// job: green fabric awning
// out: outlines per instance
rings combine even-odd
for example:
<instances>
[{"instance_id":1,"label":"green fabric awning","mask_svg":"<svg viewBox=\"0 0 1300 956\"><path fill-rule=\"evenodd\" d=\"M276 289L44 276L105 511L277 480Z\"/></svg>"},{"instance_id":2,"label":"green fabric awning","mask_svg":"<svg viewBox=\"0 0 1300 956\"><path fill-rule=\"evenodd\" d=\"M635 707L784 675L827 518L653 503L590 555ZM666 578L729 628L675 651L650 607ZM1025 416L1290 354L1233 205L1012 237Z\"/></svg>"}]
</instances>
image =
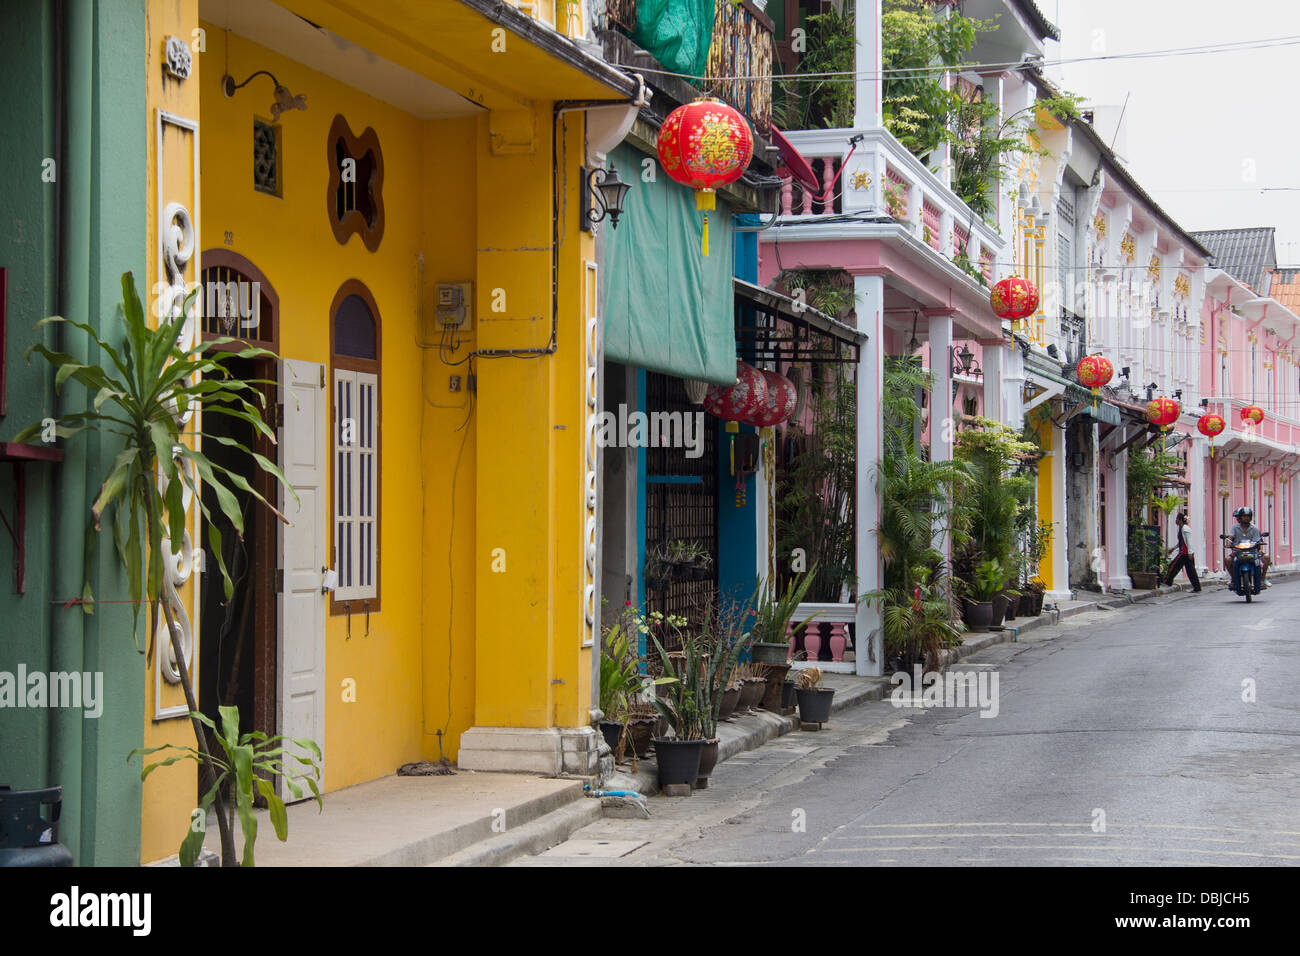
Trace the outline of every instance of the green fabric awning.
<instances>
[{"instance_id":1,"label":"green fabric awning","mask_svg":"<svg viewBox=\"0 0 1300 956\"><path fill-rule=\"evenodd\" d=\"M701 253L702 211L697 211L694 191L674 183L659 166L658 160L624 143L609 155L623 179L631 184L617 230L605 226L604 342L607 359L650 370L727 386L735 382L736 354L734 324L732 211L720 197L708 215L710 256ZM656 181L646 182L643 174L653 169Z\"/></svg>"}]
</instances>

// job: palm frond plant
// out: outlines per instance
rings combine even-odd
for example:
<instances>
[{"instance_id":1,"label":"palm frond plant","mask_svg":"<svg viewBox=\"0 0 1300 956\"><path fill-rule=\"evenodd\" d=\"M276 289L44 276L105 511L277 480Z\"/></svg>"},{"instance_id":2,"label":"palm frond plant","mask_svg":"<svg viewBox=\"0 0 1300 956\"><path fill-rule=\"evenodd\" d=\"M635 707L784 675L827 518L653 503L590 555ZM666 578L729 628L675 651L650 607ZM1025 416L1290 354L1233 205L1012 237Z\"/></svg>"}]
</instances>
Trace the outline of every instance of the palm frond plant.
<instances>
[{"instance_id":1,"label":"palm frond plant","mask_svg":"<svg viewBox=\"0 0 1300 956\"><path fill-rule=\"evenodd\" d=\"M210 460L198 447L197 436L188 426L193 411L237 418L274 443L276 437L261 415L266 402L258 386L274 383L233 377L224 364L234 358L275 357L265 349L250 347L234 352L212 351L216 345L237 341L229 338L180 347L196 291L189 293L177 315L160 318L156 328L149 327L131 272L122 276L124 340L116 346L100 337L90 324L54 315L37 324L63 323L85 332L108 363L83 362L39 344L29 348L56 369L55 384L60 391L70 380L84 387L92 398L84 411L66 414L56 422L56 436L64 439L87 430L123 443L102 483L86 529L87 555L93 555L92 540L107 519L135 606L133 634L138 638L141 605L147 605L156 629L160 604L196 738L203 789L216 805L223 865L237 865L231 815L226 806L223 765L210 752L171 602L163 599L164 574L186 547L186 510L191 501L200 508L228 601L233 593L233 582L225 564L220 530L199 490L199 479L212 491L221 512L241 537L245 518L232 487L252 497L287 523L287 519L240 474ZM226 436L203 436L243 452L292 494L292 488L274 463ZM83 595L85 613L93 613L92 570L88 562ZM17 435L16 441L29 441L43 430L38 422ZM314 742L294 740L301 747L316 749ZM152 660L152 637L147 654Z\"/></svg>"},{"instance_id":2,"label":"palm frond plant","mask_svg":"<svg viewBox=\"0 0 1300 956\"><path fill-rule=\"evenodd\" d=\"M937 665L937 655L926 649L955 640L950 579L946 573L944 556L934 545L940 531L948 531L955 549L966 541L966 528L959 519L964 512L953 504L967 495L972 476L968 464L959 460L931 462L918 440L921 411L915 395L930 388L931 376L908 359L887 361L883 396L884 458L875 466L882 511L877 536L884 567L883 585L860 599L874 605L881 616L886 655L908 666L924 657ZM932 428L944 426L932 420Z\"/></svg>"},{"instance_id":3,"label":"palm frond plant","mask_svg":"<svg viewBox=\"0 0 1300 956\"><path fill-rule=\"evenodd\" d=\"M287 841L287 810L270 777L280 776L296 799L305 794L299 780L307 782L318 804L323 807L319 790L321 752L314 742L307 740L293 741L311 752L315 758L292 753L283 744L289 738L279 735L269 737L260 731L241 734L238 707L219 706L220 728L206 715L198 714L197 719L210 728L221 750L220 754L206 756L193 748L171 745L133 749L130 755L148 756L161 751L178 751L175 755L143 767L142 781L154 770L180 761L191 760L218 770L216 780L200 800L198 811L206 814L220 791L233 782L237 813L244 838L243 866L255 866L254 848L259 826L253 812L254 790L266 799L272 824L278 840ZM192 828L178 850L181 866L192 866L197 859L204 840L204 830ZM291 758L304 767L302 774L289 772L286 758Z\"/></svg>"}]
</instances>

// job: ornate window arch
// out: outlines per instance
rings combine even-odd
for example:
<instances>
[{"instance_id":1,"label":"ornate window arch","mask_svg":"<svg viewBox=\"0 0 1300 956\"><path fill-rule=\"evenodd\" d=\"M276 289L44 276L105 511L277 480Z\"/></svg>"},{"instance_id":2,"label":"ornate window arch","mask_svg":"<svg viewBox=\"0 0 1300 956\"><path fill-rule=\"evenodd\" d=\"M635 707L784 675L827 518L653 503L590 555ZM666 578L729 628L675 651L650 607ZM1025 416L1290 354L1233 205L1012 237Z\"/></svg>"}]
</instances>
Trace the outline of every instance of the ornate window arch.
<instances>
[{"instance_id":1,"label":"ornate window arch","mask_svg":"<svg viewBox=\"0 0 1300 956\"><path fill-rule=\"evenodd\" d=\"M378 307L368 288L357 279L349 279L341 285L330 307L333 462L332 489L332 545L338 585L331 602L331 613L379 610L380 472L380 389L381 321Z\"/></svg>"}]
</instances>

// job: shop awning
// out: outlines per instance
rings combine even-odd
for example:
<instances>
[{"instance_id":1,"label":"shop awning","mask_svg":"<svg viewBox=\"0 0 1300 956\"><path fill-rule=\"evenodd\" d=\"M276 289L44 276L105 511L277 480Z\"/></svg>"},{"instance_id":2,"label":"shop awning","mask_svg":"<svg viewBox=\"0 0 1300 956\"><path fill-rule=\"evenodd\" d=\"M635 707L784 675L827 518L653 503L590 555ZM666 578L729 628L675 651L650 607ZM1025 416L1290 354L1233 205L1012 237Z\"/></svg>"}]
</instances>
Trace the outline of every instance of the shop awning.
<instances>
[{"instance_id":1,"label":"shop awning","mask_svg":"<svg viewBox=\"0 0 1300 956\"><path fill-rule=\"evenodd\" d=\"M1094 396L1091 390L1060 375L1027 363L1026 368L1026 383L1036 379L1043 379L1063 387L1061 396L1069 414L1082 414L1104 424L1119 425L1121 421L1120 410L1104 398L1099 399Z\"/></svg>"},{"instance_id":2,"label":"shop awning","mask_svg":"<svg viewBox=\"0 0 1300 956\"><path fill-rule=\"evenodd\" d=\"M732 211L722 198L708 215L710 256L701 255L702 212L697 211L694 192L673 182L662 172L648 183L641 174L646 154L624 143L608 155L630 187L617 229L604 227L605 257L605 354L608 359L646 369L713 384L730 385L736 382L736 348L734 326Z\"/></svg>"},{"instance_id":3,"label":"shop awning","mask_svg":"<svg viewBox=\"0 0 1300 956\"><path fill-rule=\"evenodd\" d=\"M733 280L735 304L735 335L738 355L748 362L788 362L809 361L858 363L860 356L860 345L868 339L866 334L791 297L737 278Z\"/></svg>"}]
</instances>

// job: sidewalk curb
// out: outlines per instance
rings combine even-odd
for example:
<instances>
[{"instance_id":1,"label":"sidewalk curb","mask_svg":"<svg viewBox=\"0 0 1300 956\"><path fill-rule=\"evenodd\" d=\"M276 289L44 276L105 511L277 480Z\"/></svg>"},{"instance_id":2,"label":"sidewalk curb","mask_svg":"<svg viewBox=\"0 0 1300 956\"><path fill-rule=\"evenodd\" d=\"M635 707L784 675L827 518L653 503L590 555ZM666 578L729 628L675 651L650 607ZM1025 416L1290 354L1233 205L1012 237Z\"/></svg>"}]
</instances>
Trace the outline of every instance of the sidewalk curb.
<instances>
[{"instance_id":1,"label":"sidewalk curb","mask_svg":"<svg viewBox=\"0 0 1300 956\"><path fill-rule=\"evenodd\" d=\"M571 802L504 833L498 834L443 858L429 862L426 866L443 867L500 866L524 855L535 855L565 841L575 832L598 820L602 814L601 801L580 796Z\"/></svg>"}]
</instances>

